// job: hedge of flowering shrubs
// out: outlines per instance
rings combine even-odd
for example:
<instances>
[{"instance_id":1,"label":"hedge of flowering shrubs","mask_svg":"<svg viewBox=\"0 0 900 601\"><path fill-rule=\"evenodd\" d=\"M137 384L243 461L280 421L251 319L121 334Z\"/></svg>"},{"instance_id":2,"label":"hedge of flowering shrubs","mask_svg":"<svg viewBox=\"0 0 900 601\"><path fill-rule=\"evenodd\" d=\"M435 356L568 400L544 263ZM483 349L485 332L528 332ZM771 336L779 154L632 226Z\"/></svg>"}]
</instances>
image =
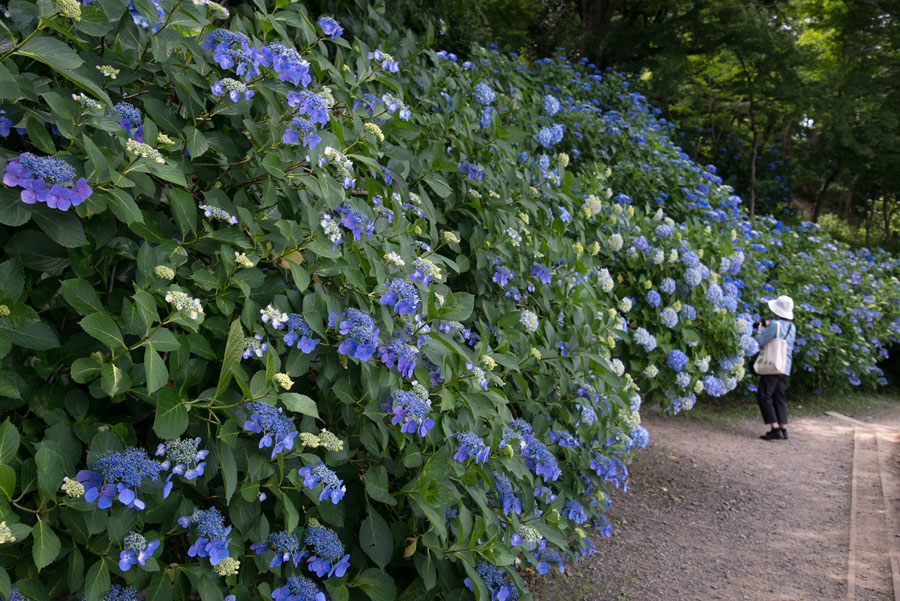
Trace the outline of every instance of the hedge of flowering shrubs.
<instances>
[{"instance_id":1,"label":"hedge of flowering shrubs","mask_svg":"<svg viewBox=\"0 0 900 601\"><path fill-rule=\"evenodd\" d=\"M0 594L5 600L262 599L281 601L525 598L523 570L545 573L593 552L590 533L610 535L605 511L614 489L626 483L628 454L648 443L639 415L642 395L678 412L703 394L722 395L738 386L756 346L749 334L762 294L790 292L798 299L799 360L821 382L877 383L876 355L898 332L896 258L854 254L810 233L761 220L753 231L712 168L697 167L668 140L668 129L621 75L555 59L529 64L485 50L468 63L389 27L379 10L363 3L347 16L310 15L300 3L244 4L231 13L211 1L11 1L0 61L0 127L4 161L0 203L4 255L0 269Z\"/></svg>"}]
</instances>

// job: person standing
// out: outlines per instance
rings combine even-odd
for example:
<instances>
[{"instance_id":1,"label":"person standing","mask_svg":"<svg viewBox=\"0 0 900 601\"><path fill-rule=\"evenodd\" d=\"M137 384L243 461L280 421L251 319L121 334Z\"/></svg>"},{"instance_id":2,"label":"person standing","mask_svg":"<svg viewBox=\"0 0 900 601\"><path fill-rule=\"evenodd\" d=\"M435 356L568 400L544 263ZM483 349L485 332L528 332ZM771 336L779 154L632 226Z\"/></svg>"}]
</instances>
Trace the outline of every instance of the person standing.
<instances>
[{"instance_id":1,"label":"person standing","mask_svg":"<svg viewBox=\"0 0 900 601\"><path fill-rule=\"evenodd\" d=\"M783 295L766 303L775 318L763 320L759 323L758 333L755 338L761 349L777 337L786 341L786 360L783 374L760 375L757 394L757 398L764 422L771 427L770 431L759 437L764 440L788 440L787 421L786 387L792 364L791 357L796 336L796 328L793 322L793 309L794 303L791 297Z\"/></svg>"}]
</instances>

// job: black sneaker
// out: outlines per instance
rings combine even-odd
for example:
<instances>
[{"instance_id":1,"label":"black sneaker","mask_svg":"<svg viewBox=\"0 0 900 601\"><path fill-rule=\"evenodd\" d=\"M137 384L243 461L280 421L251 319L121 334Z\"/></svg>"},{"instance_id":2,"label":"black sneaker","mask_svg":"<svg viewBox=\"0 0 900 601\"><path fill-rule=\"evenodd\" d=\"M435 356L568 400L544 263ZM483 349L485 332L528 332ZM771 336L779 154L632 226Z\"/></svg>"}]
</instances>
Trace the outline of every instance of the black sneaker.
<instances>
[{"instance_id":1,"label":"black sneaker","mask_svg":"<svg viewBox=\"0 0 900 601\"><path fill-rule=\"evenodd\" d=\"M783 434L781 429L777 428L772 428L769 432L759 437L763 440L783 440L784 438Z\"/></svg>"},{"instance_id":2,"label":"black sneaker","mask_svg":"<svg viewBox=\"0 0 900 601\"><path fill-rule=\"evenodd\" d=\"M780 428L782 435L783 439L786 440L788 439L788 430L787 432L786 428Z\"/></svg>"}]
</instances>

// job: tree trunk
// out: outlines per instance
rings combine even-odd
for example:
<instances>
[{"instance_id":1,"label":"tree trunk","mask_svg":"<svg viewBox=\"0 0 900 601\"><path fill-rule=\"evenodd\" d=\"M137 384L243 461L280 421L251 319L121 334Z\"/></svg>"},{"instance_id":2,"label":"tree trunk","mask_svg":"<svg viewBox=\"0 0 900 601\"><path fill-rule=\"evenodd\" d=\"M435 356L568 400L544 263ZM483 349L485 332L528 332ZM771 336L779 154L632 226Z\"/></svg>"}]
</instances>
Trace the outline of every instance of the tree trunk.
<instances>
[{"instance_id":1,"label":"tree trunk","mask_svg":"<svg viewBox=\"0 0 900 601\"><path fill-rule=\"evenodd\" d=\"M813 222L817 222L820 214L825 194L828 188L840 171L840 167L836 166L825 179L820 187L816 197L812 219Z\"/></svg>"},{"instance_id":2,"label":"tree trunk","mask_svg":"<svg viewBox=\"0 0 900 601\"><path fill-rule=\"evenodd\" d=\"M844 221L849 223L851 215L851 210L855 187L857 181L860 175L855 175L852 180L848 189L844 209L844 213L843 217Z\"/></svg>"},{"instance_id":3,"label":"tree trunk","mask_svg":"<svg viewBox=\"0 0 900 601\"><path fill-rule=\"evenodd\" d=\"M749 192L750 196L749 211L749 219L752 225L754 221L756 209L756 192L755 188L756 178L758 147L758 136L757 125L755 115L755 101L753 93L754 82L750 75L742 56L738 56L739 61L747 83L749 103L748 116L749 116L752 135L752 146L750 172L750 185Z\"/></svg>"},{"instance_id":4,"label":"tree trunk","mask_svg":"<svg viewBox=\"0 0 900 601\"><path fill-rule=\"evenodd\" d=\"M582 49L585 56L591 58L593 62L598 63L601 67L605 66L600 59L603 55L603 48L602 39L604 31L611 21L621 0L580 0L579 9L581 20L581 27Z\"/></svg>"}]
</instances>

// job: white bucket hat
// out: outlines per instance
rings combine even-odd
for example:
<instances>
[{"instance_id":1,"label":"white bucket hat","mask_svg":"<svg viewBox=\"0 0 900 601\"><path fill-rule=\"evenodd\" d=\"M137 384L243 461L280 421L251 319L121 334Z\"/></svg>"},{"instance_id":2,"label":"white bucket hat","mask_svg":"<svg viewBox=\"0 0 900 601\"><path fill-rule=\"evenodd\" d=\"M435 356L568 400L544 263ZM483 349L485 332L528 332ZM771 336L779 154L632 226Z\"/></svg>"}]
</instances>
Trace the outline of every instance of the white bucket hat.
<instances>
[{"instance_id":1,"label":"white bucket hat","mask_svg":"<svg viewBox=\"0 0 900 601\"><path fill-rule=\"evenodd\" d=\"M793 318L793 313L794 301L790 296L782 295L775 299L767 301L768 306L774 314L785 319L792 320Z\"/></svg>"}]
</instances>

